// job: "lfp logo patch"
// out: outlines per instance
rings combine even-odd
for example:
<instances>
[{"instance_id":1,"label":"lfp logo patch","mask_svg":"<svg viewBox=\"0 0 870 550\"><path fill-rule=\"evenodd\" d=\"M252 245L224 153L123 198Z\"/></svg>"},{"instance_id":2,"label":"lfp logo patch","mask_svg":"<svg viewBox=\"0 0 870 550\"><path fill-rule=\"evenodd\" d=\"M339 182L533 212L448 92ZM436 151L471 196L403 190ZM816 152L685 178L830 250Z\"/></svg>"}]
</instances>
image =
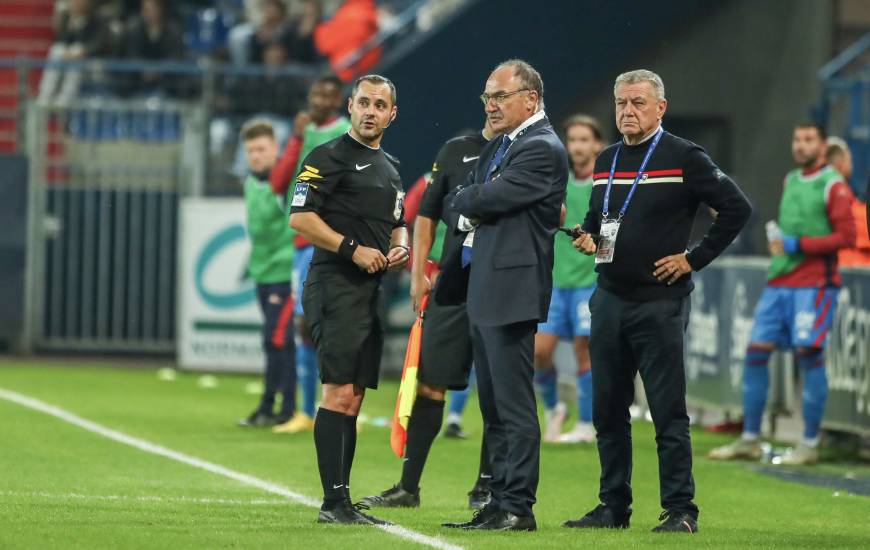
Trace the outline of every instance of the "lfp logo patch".
<instances>
[{"instance_id":1,"label":"lfp logo patch","mask_svg":"<svg viewBox=\"0 0 870 550\"><path fill-rule=\"evenodd\" d=\"M309 184L300 182L297 182L295 187L293 196L291 206L298 207L304 206L306 201L309 188Z\"/></svg>"}]
</instances>

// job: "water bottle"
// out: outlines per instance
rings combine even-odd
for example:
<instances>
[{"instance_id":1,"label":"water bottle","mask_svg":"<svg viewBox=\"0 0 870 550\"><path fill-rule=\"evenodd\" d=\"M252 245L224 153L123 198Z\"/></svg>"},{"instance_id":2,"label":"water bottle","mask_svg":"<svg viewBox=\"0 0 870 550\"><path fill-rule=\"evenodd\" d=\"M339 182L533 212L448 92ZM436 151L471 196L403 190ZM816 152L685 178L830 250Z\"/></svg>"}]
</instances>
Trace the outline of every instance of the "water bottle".
<instances>
[{"instance_id":1,"label":"water bottle","mask_svg":"<svg viewBox=\"0 0 870 550\"><path fill-rule=\"evenodd\" d=\"M768 242L771 242L777 240L782 240L783 234L777 222L772 219L765 224L765 228Z\"/></svg>"}]
</instances>

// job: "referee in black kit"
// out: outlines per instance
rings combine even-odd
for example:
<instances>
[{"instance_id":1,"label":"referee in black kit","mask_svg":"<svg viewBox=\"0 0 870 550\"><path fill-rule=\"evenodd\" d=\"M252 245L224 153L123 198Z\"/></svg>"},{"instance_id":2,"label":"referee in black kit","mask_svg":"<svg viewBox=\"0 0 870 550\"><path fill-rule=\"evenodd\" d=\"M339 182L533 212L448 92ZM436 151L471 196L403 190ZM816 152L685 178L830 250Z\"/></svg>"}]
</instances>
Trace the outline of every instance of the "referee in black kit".
<instances>
[{"instance_id":1,"label":"referee in black kit","mask_svg":"<svg viewBox=\"0 0 870 550\"><path fill-rule=\"evenodd\" d=\"M314 437L324 498L317 522L328 523L386 525L390 523L362 513L368 506L351 504L349 481L356 443L356 423L366 388L377 388L383 341L383 328L378 312L380 281L384 270L401 270L408 261L407 233L404 223L402 184L393 159L379 147L383 132L396 117L396 89L391 81L379 75L366 75L355 82L348 105L352 125L348 133L315 148L304 161L292 197L290 225L316 246L302 298L317 354L324 395L315 420Z\"/></svg>"},{"instance_id":2,"label":"referee in black kit","mask_svg":"<svg viewBox=\"0 0 870 550\"><path fill-rule=\"evenodd\" d=\"M689 423L685 402L684 335L690 311L691 272L704 268L726 248L745 225L751 213L751 205L736 184L720 170L701 147L664 131L660 123L667 107L662 79L651 71L637 70L618 75L614 87L616 124L624 139L602 151L596 162L590 207L582 228L586 232L573 243L580 251L597 256L598 288L590 300L592 319L590 344L593 378L593 420L597 435L601 468L599 505L581 519L564 522L565 527L594 528L628 528L630 520L632 455L629 407L634 399L634 377L638 371L643 381L655 429L658 452L662 514L656 532L697 532L698 509L693 501L695 493ZM686 248L696 211L702 201L717 212L716 219L699 245L688 252Z\"/></svg>"},{"instance_id":3,"label":"referee in black kit","mask_svg":"<svg viewBox=\"0 0 870 550\"><path fill-rule=\"evenodd\" d=\"M408 426L406 451L399 483L377 495L366 497L362 502L374 507L418 507L420 503L419 483L432 445L442 426L446 391L467 388L472 362L472 342L465 302L455 305L440 305L430 298L425 313L421 344L417 392ZM419 312L423 297L431 293L432 284L424 271L434 241L438 223L443 217L448 227L443 242L442 257L458 254L467 235L455 229L459 215L444 205L445 198L465 180L493 133L488 121L482 131L449 139L439 151L432 169L432 176L423 194L414 229L414 254L412 262L411 296L414 310ZM485 439L481 447L480 465L477 480L469 495L469 506L478 510L489 501L489 480L492 476Z\"/></svg>"}]
</instances>

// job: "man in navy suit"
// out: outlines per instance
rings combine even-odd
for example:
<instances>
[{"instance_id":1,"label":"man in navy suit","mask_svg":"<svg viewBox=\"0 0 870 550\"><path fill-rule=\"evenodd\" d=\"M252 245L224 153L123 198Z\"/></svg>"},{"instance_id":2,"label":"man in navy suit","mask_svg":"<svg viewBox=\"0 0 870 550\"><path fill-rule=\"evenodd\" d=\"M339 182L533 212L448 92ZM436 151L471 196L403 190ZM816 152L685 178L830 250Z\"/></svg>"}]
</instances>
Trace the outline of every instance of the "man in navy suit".
<instances>
[{"instance_id":1,"label":"man in navy suit","mask_svg":"<svg viewBox=\"0 0 870 550\"><path fill-rule=\"evenodd\" d=\"M467 307L471 328L480 402L493 471L491 502L470 521L444 526L474 529L534 531L536 527L533 511L539 473L540 432L533 386L534 336L538 322L546 320L552 289L553 243L565 194L569 167L567 153L543 111L543 84L539 73L526 62L514 59L500 63L488 78L481 99L494 134L503 134L486 145L465 185L456 192L451 205L458 218L453 230L467 232L460 257L447 258L435 300L446 303L467 292Z\"/></svg>"}]
</instances>

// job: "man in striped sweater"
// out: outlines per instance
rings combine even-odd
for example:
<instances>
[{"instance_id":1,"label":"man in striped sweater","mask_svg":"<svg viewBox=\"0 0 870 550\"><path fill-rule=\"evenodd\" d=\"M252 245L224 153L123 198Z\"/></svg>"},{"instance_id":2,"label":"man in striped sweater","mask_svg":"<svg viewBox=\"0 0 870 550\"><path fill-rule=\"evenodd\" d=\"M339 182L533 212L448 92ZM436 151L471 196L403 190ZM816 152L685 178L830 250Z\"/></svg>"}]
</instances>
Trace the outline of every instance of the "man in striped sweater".
<instances>
[{"instance_id":1,"label":"man in striped sweater","mask_svg":"<svg viewBox=\"0 0 870 550\"><path fill-rule=\"evenodd\" d=\"M631 511L632 446L629 407L633 402L635 373L641 374L654 424L658 451L662 523L653 530L659 532L697 532L698 507L694 503L691 444L685 398L684 336L689 317L689 295L693 287L690 273L704 268L728 246L747 222L752 208L742 192L699 146L665 131L660 123L668 106L661 77L650 71L636 70L618 76L614 87L616 124L623 138L603 151L595 163L593 189L588 212L582 227L586 233L575 241L575 247L587 254L595 254L598 287L590 300L591 320L590 350L593 376L593 418L601 466L599 505L582 518L563 523L568 528L628 528ZM716 219L700 243L690 251L686 249L698 204L704 203L717 212Z\"/></svg>"}]
</instances>

